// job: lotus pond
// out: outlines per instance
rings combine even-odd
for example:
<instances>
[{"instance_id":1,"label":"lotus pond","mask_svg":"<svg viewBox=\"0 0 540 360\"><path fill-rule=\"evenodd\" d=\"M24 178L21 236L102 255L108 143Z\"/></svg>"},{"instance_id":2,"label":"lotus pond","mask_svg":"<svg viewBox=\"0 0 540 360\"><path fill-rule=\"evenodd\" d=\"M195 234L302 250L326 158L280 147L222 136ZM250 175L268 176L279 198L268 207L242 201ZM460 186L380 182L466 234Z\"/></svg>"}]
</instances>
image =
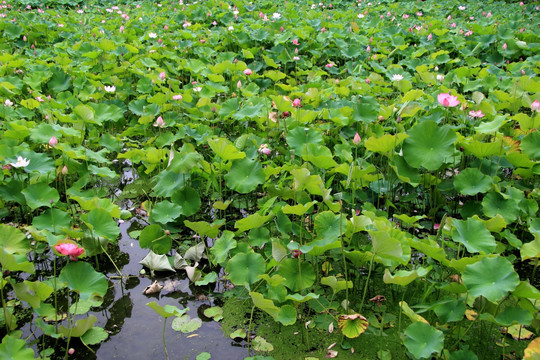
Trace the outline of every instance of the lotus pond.
<instances>
[{"instance_id":1,"label":"lotus pond","mask_svg":"<svg viewBox=\"0 0 540 360\"><path fill-rule=\"evenodd\" d=\"M141 358L186 359L470 359L540 359L540 276L537 270L540 259L539 185L540 181L540 18L538 1L519 2L397 1L229 1L97 2L20 0L3 2L0 14L0 245L0 359L116 359Z\"/></svg>"}]
</instances>

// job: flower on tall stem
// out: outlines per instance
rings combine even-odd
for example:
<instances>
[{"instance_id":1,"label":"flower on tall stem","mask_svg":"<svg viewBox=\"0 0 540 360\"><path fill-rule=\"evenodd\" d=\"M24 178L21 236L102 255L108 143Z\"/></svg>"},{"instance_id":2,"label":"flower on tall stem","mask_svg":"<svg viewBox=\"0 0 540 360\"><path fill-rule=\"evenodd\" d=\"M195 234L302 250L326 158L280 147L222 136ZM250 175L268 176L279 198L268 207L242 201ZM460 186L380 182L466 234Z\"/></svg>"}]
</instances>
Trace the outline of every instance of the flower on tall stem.
<instances>
[{"instance_id":1,"label":"flower on tall stem","mask_svg":"<svg viewBox=\"0 0 540 360\"><path fill-rule=\"evenodd\" d=\"M80 247L76 244L72 243L62 243L54 246L55 250L62 255L67 256L69 256L71 260L76 261L78 257L82 255L85 251L84 248Z\"/></svg>"},{"instance_id":2,"label":"flower on tall stem","mask_svg":"<svg viewBox=\"0 0 540 360\"><path fill-rule=\"evenodd\" d=\"M52 136L49 141L49 145L54 148L58 143L58 141L56 137L54 136Z\"/></svg>"}]
</instances>

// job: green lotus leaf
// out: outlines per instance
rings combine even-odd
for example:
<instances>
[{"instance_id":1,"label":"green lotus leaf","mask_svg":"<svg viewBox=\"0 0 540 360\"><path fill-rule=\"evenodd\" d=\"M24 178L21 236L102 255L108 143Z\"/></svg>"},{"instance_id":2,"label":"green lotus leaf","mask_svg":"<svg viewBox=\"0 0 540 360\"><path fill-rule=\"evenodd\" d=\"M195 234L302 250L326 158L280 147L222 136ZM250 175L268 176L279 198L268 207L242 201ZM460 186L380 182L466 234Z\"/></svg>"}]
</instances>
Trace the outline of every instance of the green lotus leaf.
<instances>
[{"instance_id":1,"label":"green lotus leaf","mask_svg":"<svg viewBox=\"0 0 540 360\"><path fill-rule=\"evenodd\" d=\"M93 327L89 329L81 336L81 340L84 344L89 345L95 345L99 344L107 339L109 335L103 328L99 327Z\"/></svg>"},{"instance_id":2,"label":"green lotus leaf","mask_svg":"<svg viewBox=\"0 0 540 360\"><path fill-rule=\"evenodd\" d=\"M211 354L207 352L203 352L197 355L195 360L207 360L211 359Z\"/></svg>"},{"instance_id":3,"label":"green lotus leaf","mask_svg":"<svg viewBox=\"0 0 540 360\"><path fill-rule=\"evenodd\" d=\"M380 137L371 136L364 142L364 146L365 146L367 150L384 154L390 152L402 143L409 135L401 133L396 135L386 134Z\"/></svg>"},{"instance_id":4,"label":"green lotus leaf","mask_svg":"<svg viewBox=\"0 0 540 360\"><path fill-rule=\"evenodd\" d=\"M201 237L207 236L211 238L216 238L219 232L219 228L223 225L223 222L217 221L210 223L202 221L194 222L187 220L184 221L185 226L196 232Z\"/></svg>"},{"instance_id":5,"label":"green lotus leaf","mask_svg":"<svg viewBox=\"0 0 540 360\"><path fill-rule=\"evenodd\" d=\"M0 345L0 358L8 360L14 359L21 360L35 360L34 351L32 348L28 348L25 340L20 339L22 332L20 331L14 331L8 335L4 336Z\"/></svg>"},{"instance_id":6,"label":"green lotus leaf","mask_svg":"<svg viewBox=\"0 0 540 360\"><path fill-rule=\"evenodd\" d=\"M536 258L540 258L540 237L539 235L535 235L535 239L522 245L522 246L520 250L520 254L523 261L524 260Z\"/></svg>"},{"instance_id":7,"label":"green lotus leaf","mask_svg":"<svg viewBox=\"0 0 540 360\"><path fill-rule=\"evenodd\" d=\"M274 349L273 345L260 336L256 336L252 341L251 344L254 350L256 351L265 352L269 352L274 350Z\"/></svg>"},{"instance_id":8,"label":"green lotus leaf","mask_svg":"<svg viewBox=\"0 0 540 360\"><path fill-rule=\"evenodd\" d=\"M2 265L2 269L12 271L21 271L31 273L35 272L34 264L28 260L26 254L22 255L23 254L12 254L8 253L2 248L0 248L0 264Z\"/></svg>"},{"instance_id":9,"label":"green lotus leaf","mask_svg":"<svg viewBox=\"0 0 540 360\"><path fill-rule=\"evenodd\" d=\"M120 234L120 230L116 222L107 210L101 208L97 208L82 216L81 218L91 231L94 237L103 237L110 240L116 240Z\"/></svg>"},{"instance_id":10,"label":"green lotus leaf","mask_svg":"<svg viewBox=\"0 0 540 360\"><path fill-rule=\"evenodd\" d=\"M170 305L161 306L155 301L153 301L148 303L145 305L149 307L152 309L159 315L164 318L168 318L172 316L182 316L190 309L188 308L182 309L182 310L177 308L176 306Z\"/></svg>"},{"instance_id":11,"label":"green lotus leaf","mask_svg":"<svg viewBox=\"0 0 540 360\"><path fill-rule=\"evenodd\" d=\"M433 309L438 317L443 323L459 321L463 319L466 311L466 306L463 300L453 299L446 299L439 302Z\"/></svg>"},{"instance_id":12,"label":"green lotus leaf","mask_svg":"<svg viewBox=\"0 0 540 360\"><path fill-rule=\"evenodd\" d=\"M337 164L333 158L332 152L326 147L322 145L310 143L304 146L302 154L302 158L306 161L310 161L314 166L325 169L328 169L336 166Z\"/></svg>"},{"instance_id":13,"label":"green lotus leaf","mask_svg":"<svg viewBox=\"0 0 540 360\"><path fill-rule=\"evenodd\" d=\"M33 210L43 206L50 207L54 204L59 201L59 195L58 191L54 188L49 187L46 183L40 182L41 183L32 184L25 188L22 192L26 200L27 205Z\"/></svg>"},{"instance_id":14,"label":"green lotus leaf","mask_svg":"<svg viewBox=\"0 0 540 360\"><path fill-rule=\"evenodd\" d=\"M18 229L12 226L9 226L4 224L0 224L0 233L2 234L0 237L0 246L2 250L9 254L22 254L26 255L31 249L30 242L26 237L24 233Z\"/></svg>"},{"instance_id":15,"label":"green lotus leaf","mask_svg":"<svg viewBox=\"0 0 540 360\"><path fill-rule=\"evenodd\" d=\"M415 322L407 327L404 333L405 337L404 344L409 352L412 354L415 359L420 359L431 358L432 354L436 353L437 354L442 351L444 342L444 336L442 332L423 322Z\"/></svg>"},{"instance_id":16,"label":"green lotus leaf","mask_svg":"<svg viewBox=\"0 0 540 360\"><path fill-rule=\"evenodd\" d=\"M362 122L366 124L376 121L379 114L380 107L375 97L367 96L363 96L359 101L353 108L352 118L356 122Z\"/></svg>"},{"instance_id":17,"label":"green lotus leaf","mask_svg":"<svg viewBox=\"0 0 540 360\"><path fill-rule=\"evenodd\" d=\"M213 271L204 276L202 280L195 281L195 285L198 286L202 286L210 284L208 283L213 283L217 281L217 274Z\"/></svg>"},{"instance_id":18,"label":"green lotus leaf","mask_svg":"<svg viewBox=\"0 0 540 360\"><path fill-rule=\"evenodd\" d=\"M424 277L431 269L430 267L426 268L421 267L414 270L409 271L405 270L400 270L396 272L392 275L389 269L385 269L385 274L384 272L383 279L384 283L389 284L397 284L402 286L406 286L416 279L420 277Z\"/></svg>"},{"instance_id":19,"label":"green lotus leaf","mask_svg":"<svg viewBox=\"0 0 540 360\"><path fill-rule=\"evenodd\" d=\"M64 228L69 228L71 223L71 216L67 212L57 209L48 209L40 215L33 218L32 223L38 230L47 230L54 233Z\"/></svg>"},{"instance_id":20,"label":"green lotus leaf","mask_svg":"<svg viewBox=\"0 0 540 360\"><path fill-rule=\"evenodd\" d=\"M258 228L254 228L249 231L249 235L248 237L250 246L255 246L260 247L267 243L270 239L270 234L269 230L265 227L260 227Z\"/></svg>"},{"instance_id":21,"label":"green lotus leaf","mask_svg":"<svg viewBox=\"0 0 540 360\"><path fill-rule=\"evenodd\" d=\"M288 146L294 151L294 155L298 156L302 156L304 153L304 149L307 144L320 145L324 142L322 136L319 132L312 128L296 127L288 133L286 138Z\"/></svg>"},{"instance_id":22,"label":"green lotus leaf","mask_svg":"<svg viewBox=\"0 0 540 360\"><path fill-rule=\"evenodd\" d=\"M513 291L519 283L519 278L512 265L506 258L500 257L485 258L471 265L467 265L462 275L463 284L466 286L470 294L475 297L482 296L493 302L501 300L509 291Z\"/></svg>"},{"instance_id":23,"label":"green lotus leaf","mask_svg":"<svg viewBox=\"0 0 540 360\"><path fill-rule=\"evenodd\" d=\"M29 304L34 308L38 308L41 302L46 300L50 296L54 290L53 288L42 282L38 281L33 282L31 281L25 280L22 282L12 284L15 293L19 299L25 301Z\"/></svg>"},{"instance_id":24,"label":"green lotus leaf","mask_svg":"<svg viewBox=\"0 0 540 360\"><path fill-rule=\"evenodd\" d=\"M280 263L277 274L285 278L284 285L294 292L299 292L312 286L315 281L316 275L312 265L307 262L301 262L299 267L299 259L286 259Z\"/></svg>"},{"instance_id":25,"label":"green lotus leaf","mask_svg":"<svg viewBox=\"0 0 540 360\"><path fill-rule=\"evenodd\" d=\"M484 193L488 191L491 187L492 183L492 178L483 174L479 169L475 168L467 168L456 176L454 180L454 186L457 191L464 195L469 196L475 195L479 193Z\"/></svg>"},{"instance_id":26,"label":"green lotus leaf","mask_svg":"<svg viewBox=\"0 0 540 360\"><path fill-rule=\"evenodd\" d=\"M172 240L170 236L166 235L164 230L162 230L161 226L157 224L153 224L145 227L142 231L139 236L139 245L143 248L149 248L153 252L157 254L164 254L168 253L171 249L172 245Z\"/></svg>"},{"instance_id":27,"label":"green lotus leaf","mask_svg":"<svg viewBox=\"0 0 540 360\"><path fill-rule=\"evenodd\" d=\"M234 160L229 173L224 176L226 184L229 188L237 191L237 192L245 194L255 190L259 184L265 183L265 174L259 161L252 159L245 158L240 160Z\"/></svg>"},{"instance_id":28,"label":"green lotus leaf","mask_svg":"<svg viewBox=\"0 0 540 360\"><path fill-rule=\"evenodd\" d=\"M521 308L511 307L506 307L502 312L498 314L495 318L496 323L502 326L508 327L515 324L524 325L530 325L533 319L533 315L531 312Z\"/></svg>"},{"instance_id":29,"label":"green lotus leaf","mask_svg":"<svg viewBox=\"0 0 540 360\"><path fill-rule=\"evenodd\" d=\"M197 213L199 209L201 204L201 200L197 191L190 187L185 187L185 188L175 192L171 197L171 201L175 204L181 206L181 214L185 216L189 216L193 215Z\"/></svg>"},{"instance_id":30,"label":"green lotus leaf","mask_svg":"<svg viewBox=\"0 0 540 360\"><path fill-rule=\"evenodd\" d=\"M460 350L451 354L450 359L451 360L478 360L478 359L477 355L473 352L469 350Z\"/></svg>"},{"instance_id":31,"label":"green lotus leaf","mask_svg":"<svg viewBox=\"0 0 540 360\"><path fill-rule=\"evenodd\" d=\"M452 234L452 240L462 244L466 247L468 252L473 253L481 252L486 253L490 253L495 249L496 245L495 239L487 229L482 221L470 218L465 221L453 219L452 224L456 230Z\"/></svg>"},{"instance_id":32,"label":"green lotus leaf","mask_svg":"<svg viewBox=\"0 0 540 360\"><path fill-rule=\"evenodd\" d=\"M531 133L524 137L522 141L520 146L523 152L531 159L540 160L540 135L537 131Z\"/></svg>"},{"instance_id":33,"label":"green lotus leaf","mask_svg":"<svg viewBox=\"0 0 540 360\"><path fill-rule=\"evenodd\" d=\"M158 203L152 208L150 216L150 220L153 222L158 222L165 225L167 223L175 221L182 213L182 207L169 201L165 200Z\"/></svg>"},{"instance_id":34,"label":"green lotus leaf","mask_svg":"<svg viewBox=\"0 0 540 360\"><path fill-rule=\"evenodd\" d=\"M454 144L457 139L455 132L447 125L440 127L435 121L427 120L419 123L410 129L408 133L409 137L404 141L403 150L404 157L408 164L415 168L422 167L430 171L437 170L440 166L451 158L455 151Z\"/></svg>"},{"instance_id":35,"label":"green lotus leaf","mask_svg":"<svg viewBox=\"0 0 540 360\"><path fill-rule=\"evenodd\" d=\"M7 25L4 29L4 35L8 35L6 36L13 40L20 37L20 35L24 32L24 28L22 26L14 24L7 24Z\"/></svg>"},{"instance_id":36,"label":"green lotus leaf","mask_svg":"<svg viewBox=\"0 0 540 360\"><path fill-rule=\"evenodd\" d=\"M328 277L323 277L321 280L321 284L324 285L331 287L333 291L334 295L339 292L346 289L352 289L353 287L353 281L339 280L334 276L330 276Z\"/></svg>"},{"instance_id":37,"label":"green lotus leaf","mask_svg":"<svg viewBox=\"0 0 540 360\"><path fill-rule=\"evenodd\" d=\"M246 338L247 334L246 333L243 329L237 329L228 336L232 339L242 339Z\"/></svg>"},{"instance_id":38,"label":"green lotus leaf","mask_svg":"<svg viewBox=\"0 0 540 360\"><path fill-rule=\"evenodd\" d=\"M60 271L59 280L66 282L69 289L78 293L81 300L95 299L99 299L103 297L107 291L108 287L108 283L106 278L103 274L96 271L94 269L90 264L82 261L75 262L70 262Z\"/></svg>"},{"instance_id":39,"label":"green lotus leaf","mask_svg":"<svg viewBox=\"0 0 540 360\"><path fill-rule=\"evenodd\" d=\"M314 221L314 229L317 235L317 237L329 242L337 240L345 231L347 225L347 221L345 217L339 214L335 214L330 211L325 211L317 214Z\"/></svg>"},{"instance_id":40,"label":"green lotus leaf","mask_svg":"<svg viewBox=\"0 0 540 360\"><path fill-rule=\"evenodd\" d=\"M506 198L498 192L491 191L483 198L482 203L482 210L485 215L490 217L494 217L498 214L502 216L508 225L518 219L520 211L519 202L512 198Z\"/></svg>"},{"instance_id":41,"label":"green lotus leaf","mask_svg":"<svg viewBox=\"0 0 540 360\"><path fill-rule=\"evenodd\" d=\"M229 140L220 138L216 138L208 140L209 145L216 155L225 160L231 160L242 159L246 157L246 154L237 149Z\"/></svg>"},{"instance_id":42,"label":"green lotus leaf","mask_svg":"<svg viewBox=\"0 0 540 360\"><path fill-rule=\"evenodd\" d=\"M264 258L259 254L252 252L250 253L239 253L230 259L227 265L227 270L230 275L231 282L236 285L244 285L244 283L251 284L259 280L258 276L264 274L266 268Z\"/></svg>"},{"instance_id":43,"label":"green lotus leaf","mask_svg":"<svg viewBox=\"0 0 540 360\"><path fill-rule=\"evenodd\" d=\"M168 197L172 196L174 192L184 188L186 184L189 179L189 175L174 173L176 172L166 170L161 172L156 176L157 182L153 190L157 196Z\"/></svg>"},{"instance_id":44,"label":"green lotus leaf","mask_svg":"<svg viewBox=\"0 0 540 360\"><path fill-rule=\"evenodd\" d=\"M116 122L124 118L124 110L121 108L113 104L97 103L99 104L89 103L90 107L94 110L95 121L99 123L109 122Z\"/></svg>"},{"instance_id":45,"label":"green lotus leaf","mask_svg":"<svg viewBox=\"0 0 540 360\"><path fill-rule=\"evenodd\" d=\"M198 318L192 318L188 315L183 315L175 318L172 322L172 329L176 331L180 331L184 333L190 333L195 331L202 326L202 320Z\"/></svg>"},{"instance_id":46,"label":"green lotus leaf","mask_svg":"<svg viewBox=\"0 0 540 360\"><path fill-rule=\"evenodd\" d=\"M207 318L212 318L216 321L220 321L223 317L223 308L222 308L218 306L213 306L215 307L206 308L203 312L204 316L209 317Z\"/></svg>"},{"instance_id":47,"label":"green lotus leaf","mask_svg":"<svg viewBox=\"0 0 540 360\"><path fill-rule=\"evenodd\" d=\"M214 255L213 264L222 264L227 258L229 254L230 250L231 250L237 247L237 242L234 238L234 233L228 231L224 231L221 237L216 240L210 251Z\"/></svg>"},{"instance_id":48,"label":"green lotus leaf","mask_svg":"<svg viewBox=\"0 0 540 360\"><path fill-rule=\"evenodd\" d=\"M264 224L276 216L272 213L266 216L263 216L258 213L254 213L246 217L235 222L235 228L238 228L237 233L241 233L248 230L261 228Z\"/></svg>"},{"instance_id":49,"label":"green lotus leaf","mask_svg":"<svg viewBox=\"0 0 540 360\"><path fill-rule=\"evenodd\" d=\"M47 82L47 87L57 93L65 91L69 89L71 85L71 76L65 73L60 69L54 69L52 72L52 76L48 83Z\"/></svg>"},{"instance_id":50,"label":"green lotus leaf","mask_svg":"<svg viewBox=\"0 0 540 360\"><path fill-rule=\"evenodd\" d=\"M32 152L23 152L21 156L31 161L24 169L25 172L30 173L36 172L40 174L44 175L55 169L54 161L45 154L38 153Z\"/></svg>"}]
</instances>

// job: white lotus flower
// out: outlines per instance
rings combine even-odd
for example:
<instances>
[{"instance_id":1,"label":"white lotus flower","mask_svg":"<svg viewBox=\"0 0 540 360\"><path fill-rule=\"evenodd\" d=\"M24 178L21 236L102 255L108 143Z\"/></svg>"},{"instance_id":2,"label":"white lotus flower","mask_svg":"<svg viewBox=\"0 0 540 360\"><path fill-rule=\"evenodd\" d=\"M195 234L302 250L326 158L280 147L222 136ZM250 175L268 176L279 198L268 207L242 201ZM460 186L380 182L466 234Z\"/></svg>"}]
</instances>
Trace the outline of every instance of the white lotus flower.
<instances>
[{"instance_id":1,"label":"white lotus flower","mask_svg":"<svg viewBox=\"0 0 540 360\"><path fill-rule=\"evenodd\" d=\"M404 76L403 78L403 75L399 74L396 74L392 75L392 80L395 81L399 81L403 80Z\"/></svg>"},{"instance_id":2,"label":"white lotus flower","mask_svg":"<svg viewBox=\"0 0 540 360\"><path fill-rule=\"evenodd\" d=\"M277 20L279 20L281 18L281 14L276 12L274 14L273 12L272 19Z\"/></svg>"},{"instance_id":3,"label":"white lotus flower","mask_svg":"<svg viewBox=\"0 0 540 360\"><path fill-rule=\"evenodd\" d=\"M9 107L13 106L13 102L8 99L6 99L4 103L4 105Z\"/></svg>"},{"instance_id":4,"label":"white lotus flower","mask_svg":"<svg viewBox=\"0 0 540 360\"><path fill-rule=\"evenodd\" d=\"M109 93L114 93L116 89L114 85L112 86L104 86L104 90Z\"/></svg>"},{"instance_id":5,"label":"white lotus flower","mask_svg":"<svg viewBox=\"0 0 540 360\"><path fill-rule=\"evenodd\" d=\"M148 34L149 38L157 38L157 34L155 33L151 32Z\"/></svg>"},{"instance_id":6,"label":"white lotus flower","mask_svg":"<svg viewBox=\"0 0 540 360\"><path fill-rule=\"evenodd\" d=\"M27 159L22 157L23 156L18 156L17 159L18 160L14 163L10 163L10 165L16 168L23 167L25 167L29 165L30 160Z\"/></svg>"}]
</instances>

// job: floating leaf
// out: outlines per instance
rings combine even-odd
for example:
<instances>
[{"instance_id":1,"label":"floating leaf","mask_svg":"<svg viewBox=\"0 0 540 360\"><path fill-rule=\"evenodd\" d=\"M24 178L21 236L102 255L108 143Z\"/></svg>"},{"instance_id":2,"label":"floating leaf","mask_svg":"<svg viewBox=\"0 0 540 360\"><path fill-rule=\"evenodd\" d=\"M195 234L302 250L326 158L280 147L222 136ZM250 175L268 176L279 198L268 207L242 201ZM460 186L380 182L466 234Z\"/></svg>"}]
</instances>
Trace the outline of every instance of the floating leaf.
<instances>
[{"instance_id":1,"label":"floating leaf","mask_svg":"<svg viewBox=\"0 0 540 360\"><path fill-rule=\"evenodd\" d=\"M84 344L89 345L95 345L100 343L104 341L108 338L109 334L103 328L99 327L92 327L81 336L81 340Z\"/></svg>"},{"instance_id":2,"label":"floating leaf","mask_svg":"<svg viewBox=\"0 0 540 360\"><path fill-rule=\"evenodd\" d=\"M163 285L159 284L160 283L156 280L150 285L145 288L142 293L145 295L149 295L153 294L158 293L163 289Z\"/></svg>"},{"instance_id":3,"label":"floating leaf","mask_svg":"<svg viewBox=\"0 0 540 360\"><path fill-rule=\"evenodd\" d=\"M188 315L183 315L175 318L172 322L172 329L176 331L180 331L184 333L188 333L193 332L199 329L202 325L202 320L198 318L192 318Z\"/></svg>"},{"instance_id":4,"label":"floating leaf","mask_svg":"<svg viewBox=\"0 0 540 360\"><path fill-rule=\"evenodd\" d=\"M240 339L245 339L247 335L245 331L242 329L237 329L232 333L228 336L232 339L237 339L242 338Z\"/></svg>"},{"instance_id":5,"label":"floating leaf","mask_svg":"<svg viewBox=\"0 0 540 360\"><path fill-rule=\"evenodd\" d=\"M257 336L252 340L251 344L253 348L255 351L268 352L273 351L274 349L273 345L269 343L263 338L261 336Z\"/></svg>"},{"instance_id":6,"label":"floating leaf","mask_svg":"<svg viewBox=\"0 0 540 360\"><path fill-rule=\"evenodd\" d=\"M174 272L175 271L172 267L166 255L159 255L151 251L150 251L146 257L142 260L139 263L148 268L152 271L170 271Z\"/></svg>"}]
</instances>

